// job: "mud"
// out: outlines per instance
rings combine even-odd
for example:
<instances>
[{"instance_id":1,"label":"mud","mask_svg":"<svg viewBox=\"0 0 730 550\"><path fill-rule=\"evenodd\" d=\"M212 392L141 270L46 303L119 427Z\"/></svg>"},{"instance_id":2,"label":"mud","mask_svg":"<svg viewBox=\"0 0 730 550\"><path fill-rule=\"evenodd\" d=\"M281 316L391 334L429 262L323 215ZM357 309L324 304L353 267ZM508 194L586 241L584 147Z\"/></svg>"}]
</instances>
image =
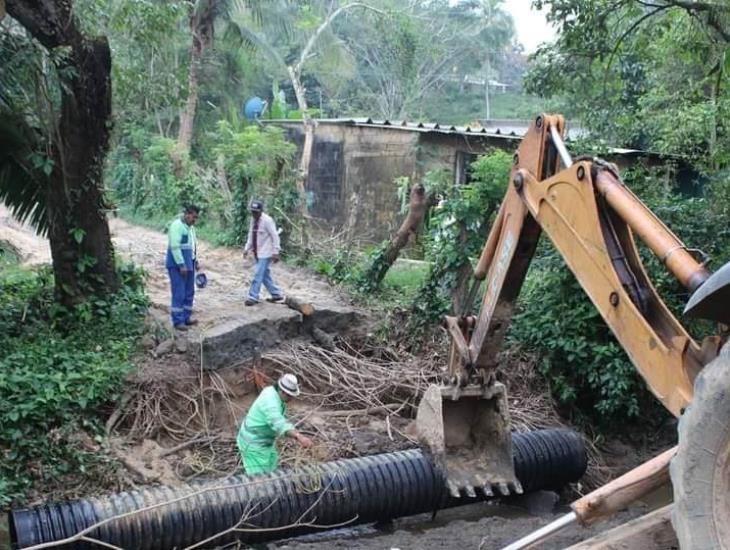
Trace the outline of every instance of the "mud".
<instances>
[{"instance_id":1,"label":"mud","mask_svg":"<svg viewBox=\"0 0 730 550\"><path fill-rule=\"evenodd\" d=\"M359 549L363 550L388 549L415 549L459 548L464 549L495 550L503 547L558 518L570 510L565 506L550 513L539 516L530 515L524 508L500 504L481 503L437 512L435 519L429 514L407 517L380 525L368 525L307 536L269 544L269 549ZM610 520L587 528L576 525L570 526L540 546L541 550L563 549L611 528L622 524L649 511L648 507L641 505L618 514Z\"/></svg>"}]
</instances>

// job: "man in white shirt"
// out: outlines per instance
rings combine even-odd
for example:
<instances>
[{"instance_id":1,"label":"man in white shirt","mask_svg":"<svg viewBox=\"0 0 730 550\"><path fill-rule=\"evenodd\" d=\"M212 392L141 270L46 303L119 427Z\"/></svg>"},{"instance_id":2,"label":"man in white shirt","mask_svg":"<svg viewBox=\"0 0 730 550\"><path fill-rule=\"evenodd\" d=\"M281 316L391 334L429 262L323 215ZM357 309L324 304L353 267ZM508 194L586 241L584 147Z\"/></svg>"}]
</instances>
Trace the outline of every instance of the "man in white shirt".
<instances>
[{"instance_id":1,"label":"man in white shirt","mask_svg":"<svg viewBox=\"0 0 730 550\"><path fill-rule=\"evenodd\" d=\"M284 301L284 294L276 285L271 275L270 267L272 262L276 264L279 260L280 246L279 235L274 220L268 215L263 212L263 202L254 199L249 207L252 215L247 239L244 249L244 259L251 252L256 262L254 276L245 305L252 306L259 303L259 294L262 283L271 295L266 301L275 302Z\"/></svg>"}]
</instances>

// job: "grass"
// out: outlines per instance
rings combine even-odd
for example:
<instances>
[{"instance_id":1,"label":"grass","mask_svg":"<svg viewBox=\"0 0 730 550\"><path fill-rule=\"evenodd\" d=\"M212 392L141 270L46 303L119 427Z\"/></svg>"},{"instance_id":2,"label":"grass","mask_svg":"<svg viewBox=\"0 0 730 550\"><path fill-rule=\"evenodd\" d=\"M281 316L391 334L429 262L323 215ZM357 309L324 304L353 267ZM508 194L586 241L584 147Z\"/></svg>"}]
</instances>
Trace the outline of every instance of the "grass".
<instances>
[{"instance_id":1,"label":"grass","mask_svg":"<svg viewBox=\"0 0 730 550\"><path fill-rule=\"evenodd\" d=\"M425 278L428 270L428 264L425 262L414 263L408 262L396 262L396 264L390 268L383 282L383 287L399 291L408 295L413 295L419 289Z\"/></svg>"}]
</instances>

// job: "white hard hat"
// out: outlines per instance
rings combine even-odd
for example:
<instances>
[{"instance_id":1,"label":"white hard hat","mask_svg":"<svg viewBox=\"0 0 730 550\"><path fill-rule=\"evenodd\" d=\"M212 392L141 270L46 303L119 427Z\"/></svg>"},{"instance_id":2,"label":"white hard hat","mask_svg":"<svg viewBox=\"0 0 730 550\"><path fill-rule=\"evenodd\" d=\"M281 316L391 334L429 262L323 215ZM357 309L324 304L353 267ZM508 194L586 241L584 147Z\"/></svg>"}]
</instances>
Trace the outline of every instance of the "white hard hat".
<instances>
[{"instance_id":1,"label":"white hard hat","mask_svg":"<svg viewBox=\"0 0 730 550\"><path fill-rule=\"evenodd\" d=\"M299 396L300 392L298 381L296 376L292 374L285 374L280 377L277 384L280 390L289 395L293 397Z\"/></svg>"}]
</instances>

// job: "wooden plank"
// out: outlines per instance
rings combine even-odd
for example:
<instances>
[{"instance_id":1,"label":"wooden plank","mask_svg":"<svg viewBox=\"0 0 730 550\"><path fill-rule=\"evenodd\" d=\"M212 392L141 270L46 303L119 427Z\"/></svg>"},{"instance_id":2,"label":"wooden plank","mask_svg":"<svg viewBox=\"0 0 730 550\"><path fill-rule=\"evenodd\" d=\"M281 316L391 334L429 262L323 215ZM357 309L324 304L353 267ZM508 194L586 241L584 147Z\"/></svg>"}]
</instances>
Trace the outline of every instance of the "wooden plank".
<instances>
[{"instance_id":1,"label":"wooden plank","mask_svg":"<svg viewBox=\"0 0 730 550\"><path fill-rule=\"evenodd\" d=\"M643 464L576 501L571 506L583 525L588 525L609 517L650 492L669 482L669 464L676 451L676 446Z\"/></svg>"},{"instance_id":2,"label":"wooden plank","mask_svg":"<svg viewBox=\"0 0 730 550\"><path fill-rule=\"evenodd\" d=\"M671 523L671 515L672 505L670 504L608 531L602 533L585 541L572 546L568 550L676 550L680 547Z\"/></svg>"}]
</instances>

